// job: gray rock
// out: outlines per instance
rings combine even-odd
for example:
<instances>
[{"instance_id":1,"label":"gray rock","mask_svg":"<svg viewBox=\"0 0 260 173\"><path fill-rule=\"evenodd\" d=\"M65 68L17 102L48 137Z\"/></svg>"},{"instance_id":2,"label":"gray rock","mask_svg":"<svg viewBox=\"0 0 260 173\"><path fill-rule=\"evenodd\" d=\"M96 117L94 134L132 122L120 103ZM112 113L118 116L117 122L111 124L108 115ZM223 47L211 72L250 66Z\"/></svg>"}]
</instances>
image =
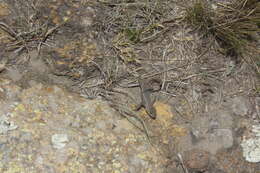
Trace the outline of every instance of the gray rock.
<instances>
[{"instance_id":1,"label":"gray rock","mask_svg":"<svg viewBox=\"0 0 260 173\"><path fill-rule=\"evenodd\" d=\"M235 115L241 116L245 116L249 114L251 109L252 109L248 99L244 97L240 96L238 97L232 98L230 102L232 111Z\"/></svg>"},{"instance_id":2,"label":"gray rock","mask_svg":"<svg viewBox=\"0 0 260 173\"><path fill-rule=\"evenodd\" d=\"M232 147L234 142L233 137L232 127L233 125L233 119L231 115L226 111L215 111L217 112L213 112L206 116L200 117L194 120L191 125L190 134L185 137L184 136L181 140L181 145L180 145L183 149L184 151L192 149L202 149L211 153L211 154L215 154L218 150Z\"/></svg>"},{"instance_id":3,"label":"gray rock","mask_svg":"<svg viewBox=\"0 0 260 173\"><path fill-rule=\"evenodd\" d=\"M245 136L242 142L241 145L243 149L243 155L245 159L249 162L255 163L260 162L260 125L254 125L252 129L252 136L254 136L255 137L247 138Z\"/></svg>"},{"instance_id":4,"label":"gray rock","mask_svg":"<svg viewBox=\"0 0 260 173\"><path fill-rule=\"evenodd\" d=\"M9 85L0 86L9 93L17 92L19 99L18 101L11 101L14 99L4 99L0 104L0 112L4 115L8 113L12 114L12 120L15 120L15 126L8 118L2 118L3 131L13 130L18 127L20 128L7 135L3 136L7 139L1 138L0 152L4 156L1 161L10 172L15 172L17 169L21 172L64 172L65 169L69 172L112 172L115 170L118 172L142 172L143 170L153 172L164 172L165 168L162 166L164 161L162 157L149 146L143 133L129 122L125 120L113 109L105 102L100 99L87 100L77 95L68 93L64 89L54 86L45 86L40 83L26 89L17 91L16 85ZM7 109L3 110L8 105L13 105ZM32 168L27 166L29 165L36 165ZM20 165L17 168L14 164Z\"/></svg>"}]
</instances>

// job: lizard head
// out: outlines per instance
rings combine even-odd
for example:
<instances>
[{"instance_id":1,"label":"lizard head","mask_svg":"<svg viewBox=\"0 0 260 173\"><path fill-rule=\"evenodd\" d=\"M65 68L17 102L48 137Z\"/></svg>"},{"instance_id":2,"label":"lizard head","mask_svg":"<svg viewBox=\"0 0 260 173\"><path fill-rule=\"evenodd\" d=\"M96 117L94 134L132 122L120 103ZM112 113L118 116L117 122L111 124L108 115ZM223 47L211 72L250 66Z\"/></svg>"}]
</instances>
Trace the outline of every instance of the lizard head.
<instances>
[{"instance_id":1,"label":"lizard head","mask_svg":"<svg viewBox=\"0 0 260 173\"><path fill-rule=\"evenodd\" d=\"M153 107L151 107L148 113L148 115L151 117L149 118L156 119L156 109Z\"/></svg>"}]
</instances>

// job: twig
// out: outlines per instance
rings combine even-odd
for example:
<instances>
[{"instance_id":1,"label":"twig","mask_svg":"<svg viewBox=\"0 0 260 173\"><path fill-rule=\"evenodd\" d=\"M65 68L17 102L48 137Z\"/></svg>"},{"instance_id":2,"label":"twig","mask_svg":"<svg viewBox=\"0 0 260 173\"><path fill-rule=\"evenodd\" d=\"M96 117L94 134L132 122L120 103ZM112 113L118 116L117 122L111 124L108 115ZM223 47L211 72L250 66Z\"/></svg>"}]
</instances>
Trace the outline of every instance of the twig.
<instances>
[{"instance_id":1,"label":"twig","mask_svg":"<svg viewBox=\"0 0 260 173\"><path fill-rule=\"evenodd\" d=\"M141 40L139 41L142 43L147 43L157 38L158 38L158 36L163 34L169 31L170 30L168 27L160 31L155 33L152 35Z\"/></svg>"},{"instance_id":2,"label":"twig","mask_svg":"<svg viewBox=\"0 0 260 173\"><path fill-rule=\"evenodd\" d=\"M163 57L162 58L164 63L165 61L165 68L166 72L164 73L163 78L161 89L163 89L164 88L167 76L167 74L168 70L166 69L168 69L167 60L166 58L165 60L166 53L169 47L170 46L166 46L166 48L163 52Z\"/></svg>"},{"instance_id":3,"label":"twig","mask_svg":"<svg viewBox=\"0 0 260 173\"><path fill-rule=\"evenodd\" d=\"M17 33L9 26L3 22L0 22L0 25L1 29L2 29L6 32L12 37L16 39L17 39Z\"/></svg>"},{"instance_id":4,"label":"twig","mask_svg":"<svg viewBox=\"0 0 260 173\"><path fill-rule=\"evenodd\" d=\"M106 77L105 73L97 63L91 60L90 62L94 64L98 69L102 75L105 80L106 78Z\"/></svg>"},{"instance_id":5,"label":"twig","mask_svg":"<svg viewBox=\"0 0 260 173\"><path fill-rule=\"evenodd\" d=\"M182 168L185 173L189 173L189 172L184 163L182 157L180 153L177 154L177 155L181 164Z\"/></svg>"},{"instance_id":6,"label":"twig","mask_svg":"<svg viewBox=\"0 0 260 173\"><path fill-rule=\"evenodd\" d=\"M146 79L147 79L161 74L167 72L181 68L185 66L187 66L185 65L187 64L183 65L179 67L174 67L164 70L161 71L156 73L150 74L146 76L144 76L141 78ZM129 84L137 81L137 79L135 80L128 83Z\"/></svg>"}]
</instances>

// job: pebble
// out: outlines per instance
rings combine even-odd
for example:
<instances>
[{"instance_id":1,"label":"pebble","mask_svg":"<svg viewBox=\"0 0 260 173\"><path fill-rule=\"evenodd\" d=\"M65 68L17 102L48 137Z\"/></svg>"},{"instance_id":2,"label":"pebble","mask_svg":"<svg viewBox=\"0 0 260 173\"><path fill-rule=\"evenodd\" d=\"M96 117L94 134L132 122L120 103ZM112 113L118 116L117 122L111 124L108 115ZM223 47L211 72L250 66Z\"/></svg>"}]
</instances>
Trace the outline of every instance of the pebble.
<instances>
[{"instance_id":1,"label":"pebble","mask_svg":"<svg viewBox=\"0 0 260 173\"><path fill-rule=\"evenodd\" d=\"M52 141L53 148L58 149L60 149L66 146L66 144L69 140L68 139L68 135L66 134L54 134L51 139L51 143Z\"/></svg>"}]
</instances>

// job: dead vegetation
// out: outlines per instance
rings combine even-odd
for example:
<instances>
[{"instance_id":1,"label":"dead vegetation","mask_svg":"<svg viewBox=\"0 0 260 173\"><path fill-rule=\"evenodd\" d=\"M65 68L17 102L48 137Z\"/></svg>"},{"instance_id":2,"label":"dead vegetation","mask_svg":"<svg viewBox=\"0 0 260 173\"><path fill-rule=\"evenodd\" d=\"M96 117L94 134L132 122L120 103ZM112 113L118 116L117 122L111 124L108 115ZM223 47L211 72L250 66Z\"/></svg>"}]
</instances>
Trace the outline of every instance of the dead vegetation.
<instances>
[{"instance_id":1,"label":"dead vegetation","mask_svg":"<svg viewBox=\"0 0 260 173\"><path fill-rule=\"evenodd\" d=\"M213 36L219 44L222 49L222 51L225 55L232 56L238 58L242 58L256 69L259 74L259 48L257 48L257 42L259 39L259 35L260 30L259 26L260 20L260 5L259 1L255 0L235 0L225 4L221 3L215 3L212 8L205 0L199 0L193 3L191 7L187 8L185 18L187 22L197 29L205 34L206 36L209 35Z\"/></svg>"},{"instance_id":2,"label":"dead vegetation","mask_svg":"<svg viewBox=\"0 0 260 173\"><path fill-rule=\"evenodd\" d=\"M2 19L0 22L0 29L6 34L0 39L1 43L6 44L5 50L10 52L11 51L18 53L20 53L24 51L28 53L34 49L38 49L39 52L42 45L48 45L46 41L61 25L54 26L50 24L50 21L46 14L44 14L43 1L39 0L27 0L23 1L15 0L3 0L8 6L9 13L9 19Z\"/></svg>"}]
</instances>

